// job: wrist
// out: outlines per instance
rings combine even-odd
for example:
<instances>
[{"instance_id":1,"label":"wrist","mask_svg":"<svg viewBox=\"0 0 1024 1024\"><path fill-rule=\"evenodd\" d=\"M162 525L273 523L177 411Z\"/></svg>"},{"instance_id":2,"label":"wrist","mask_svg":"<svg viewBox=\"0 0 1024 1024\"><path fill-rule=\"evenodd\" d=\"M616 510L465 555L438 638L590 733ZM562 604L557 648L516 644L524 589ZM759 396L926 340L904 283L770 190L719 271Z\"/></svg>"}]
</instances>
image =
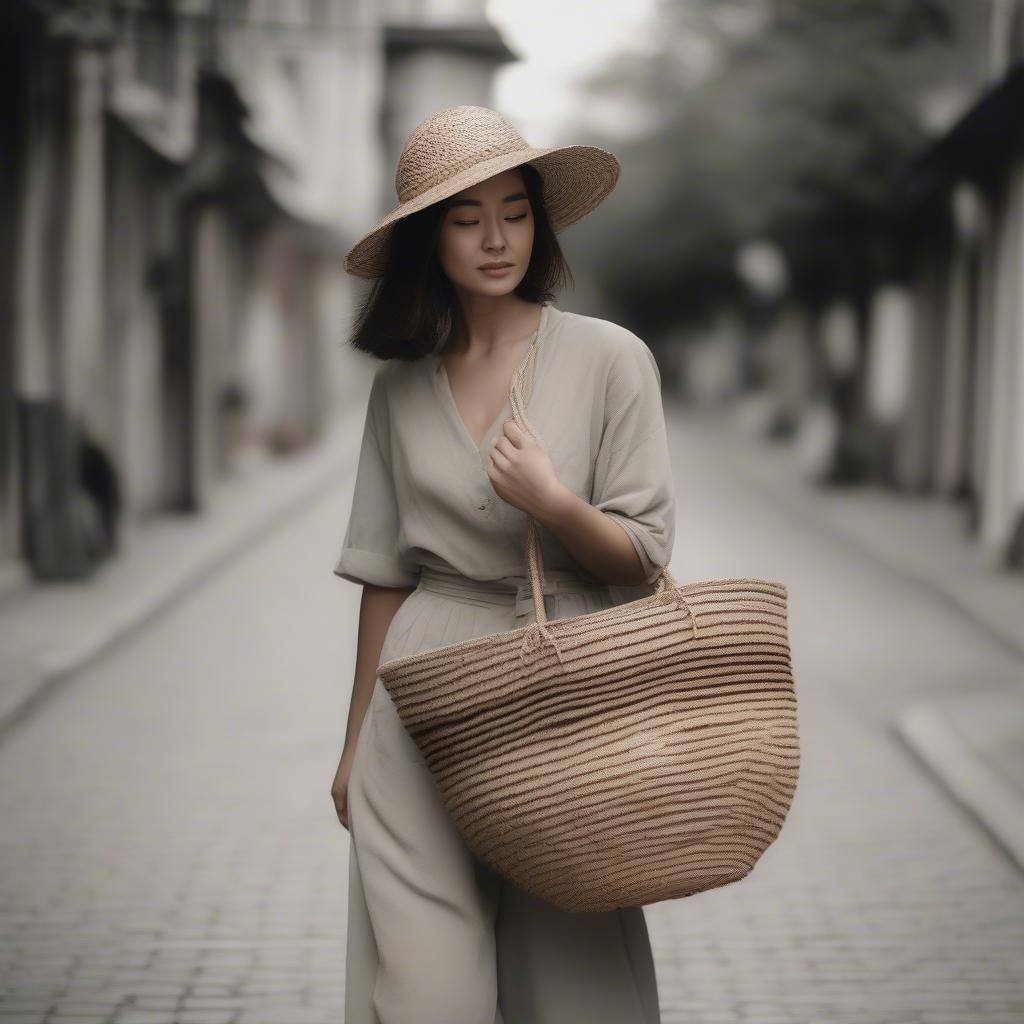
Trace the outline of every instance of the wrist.
<instances>
[{"instance_id":1,"label":"wrist","mask_svg":"<svg viewBox=\"0 0 1024 1024\"><path fill-rule=\"evenodd\" d=\"M541 525L549 529L556 527L563 522L570 516L574 504L582 500L573 491L560 481L550 490L538 512L537 518Z\"/></svg>"}]
</instances>

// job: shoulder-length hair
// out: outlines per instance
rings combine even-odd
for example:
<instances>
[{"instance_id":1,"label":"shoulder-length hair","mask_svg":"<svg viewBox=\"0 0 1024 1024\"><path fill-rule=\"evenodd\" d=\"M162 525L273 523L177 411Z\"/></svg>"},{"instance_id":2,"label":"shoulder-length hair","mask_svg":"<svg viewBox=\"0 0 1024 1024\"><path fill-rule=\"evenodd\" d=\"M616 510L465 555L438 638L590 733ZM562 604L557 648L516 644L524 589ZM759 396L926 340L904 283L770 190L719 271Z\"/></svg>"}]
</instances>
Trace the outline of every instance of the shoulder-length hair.
<instances>
[{"instance_id":1,"label":"shoulder-length hair","mask_svg":"<svg viewBox=\"0 0 1024 1024\"><path fill-rule=\"evenodd\" d=\"M441 224L452 197L438 202L397 221L392 227L386 268L359 305L349 342L352 347L385 360L395 358L411 361L441 350L462 331L462 317L454 288L438 261L437 248ZM522 174L535 225L531 257L526 273L514 290L519 297L529 302L550 303L558 290L574 280L544 207L541 175L532 165L522 164L516 167Z\"/></svg>"}]
</instances>

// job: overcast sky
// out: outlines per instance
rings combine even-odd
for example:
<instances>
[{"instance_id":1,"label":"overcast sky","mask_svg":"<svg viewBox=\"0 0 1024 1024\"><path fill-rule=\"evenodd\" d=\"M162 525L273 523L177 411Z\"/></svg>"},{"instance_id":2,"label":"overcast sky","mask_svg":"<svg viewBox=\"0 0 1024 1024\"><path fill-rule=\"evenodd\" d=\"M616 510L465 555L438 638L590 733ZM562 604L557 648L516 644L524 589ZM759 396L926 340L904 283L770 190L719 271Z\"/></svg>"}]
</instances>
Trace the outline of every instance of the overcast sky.
<instances>
[{"instance_id":1,"label":"overcast sky","mask_svg":"<svg viewBox=\"0 0 1024 1024\"><path fill-rule=\"evenodd\" d=\"M562 142L558 127L568 119L586 121L574 84L578 77L598 64L612 51L627 49L644 52L653 0L517 0L487 0L487 17L501 32L510 49L522 55L523 61L500 68L495 80L494 105L513 118L531 144L543 146ZM607 103L600 109L590 108L587 116L597 126L625 134L640 128L637 112Z\"/></svg>"}]
</instances>

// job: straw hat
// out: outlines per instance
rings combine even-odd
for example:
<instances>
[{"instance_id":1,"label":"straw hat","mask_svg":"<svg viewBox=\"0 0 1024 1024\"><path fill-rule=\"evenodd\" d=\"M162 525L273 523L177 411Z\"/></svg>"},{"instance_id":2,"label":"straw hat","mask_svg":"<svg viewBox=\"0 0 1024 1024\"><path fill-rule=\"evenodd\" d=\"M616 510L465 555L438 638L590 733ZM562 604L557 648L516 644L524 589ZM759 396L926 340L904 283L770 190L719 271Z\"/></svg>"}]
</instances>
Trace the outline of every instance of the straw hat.
<instances>
[{"instance_id":1,"label":"straw hat","mask_svg":"<svg viewBox=\"0 0 1024 1024\"><path fill-rule=\"evenodd\" d=\"M438 111L424 120L410 135L399 158L395 181L399 205L386 214L346 255L345 270L354 276L368 278L381 277L386 267L391 230L396 221L490 177L524 163L529 163L542 175L542 197L553 230L557 232L583 218L611 193L620 175L620 165L614 154L593 146L573 145L545 148L531 147L502 115L488 108L461 104Z\"/></svg>"}]
</instances>

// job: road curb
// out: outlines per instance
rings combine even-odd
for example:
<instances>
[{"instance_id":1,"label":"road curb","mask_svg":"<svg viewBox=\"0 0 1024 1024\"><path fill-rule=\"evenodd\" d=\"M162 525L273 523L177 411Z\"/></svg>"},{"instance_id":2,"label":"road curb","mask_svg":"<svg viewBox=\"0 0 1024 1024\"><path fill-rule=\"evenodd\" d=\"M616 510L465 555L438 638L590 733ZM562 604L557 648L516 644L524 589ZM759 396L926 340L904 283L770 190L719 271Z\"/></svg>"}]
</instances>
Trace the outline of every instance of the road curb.
<instances>
[{"instance_id":1,"label":"road curb","mask_svg":"<svg viewBox=\"0 0 1024 1024\"><path fill-rule=\"evenodd\" d=\"M991 766L957 730L937 703L925 700L910 705L898 714L893 723L895 733L937 779L950 796L974 818L1020 871L1024 873L1024 794Z\"/></svg>"},{"instance_id":2,"label":"road curb","mask_svg":"<svg viewBox=\"0 0 1024 1024\"><path fill-rule=\"evenodd\" d=\"M1024 635L1016 625L985 612L992 610L971 600L963 585L963 576L951 568L947 579L941 572L899 556L898 546L889 550L853 528L826 505L842 495L842 491L814 484L801 474L792 451L784 444L745 433L731 416L718 412L706 417L698 416L695 421L707 426L707 442L717 444L721 453L750 484L772 500L818 528L820 532L844 543L906 580L910 581L952 608L1016 657L1024 659ZM872 484L877 500L895 505L904 504L913 497ZM996 568L978 569L982 556L974 541L964 541L964 549L970 552L973 571L983 571L994 579L1001 575ZM1024 608L1024 579L1004 572L1001 581L1017 595ZM932 498L926 500L939 506L941 499Z\"/></svg>"},{"instance_id":3,"label":"road curb","mask_svg":"<svg viewBox=\"0 0 1024 1024\"><path fill-rule=\"evenodd\" d=\"M291 457L299 463L272 466L248 485L247 490L259 492L260 500L243 502L242 492L227 495L225 501L247 505L245 517L234 518L213 512L209 518L188 525L189 543L181 558L145 578L145 582L120 595L118 601L90 619L88 627L35 658L28 669L4 680L0 692L0 742L58 692L65 682L163 612L277 526L352 471L358 451L351 432L361 425L361 414L343 414L312 452ZM18 601L17 595L7 594L7 601Z\"/></svg>"},{"instance_id":4,"label":"road curb","mask_svg":"<svg viewBox=\"0 0 1024 1024\"><path fill-rule=\"evenodd\" d=\"M1024 582L980 566L981 557L967 539L939 565L900 549L906 534L898 529L883 537L860 528L842 507L832 506L833 492L817 488L799 473L793 451L742 431L733 416L720 412L708 418L698 417L726 462L756 490L821 533L850 546L894 574L917 585L954 610L1012 658L1024 659L1024 636L1014 624ZM1024 871L1024 756L1016 752L1024 750L1024 687L996 692L975 687L914 703L897 713L888 724L897 740L915 755L939 786L974 819L1019 870ZM906 496L875 489L876 513L887 501L905 505ZM883 533L889 518L881 515L878 530ZM991 590L984 600L981 589ZM966 575L975 586L968 589Z\"/></svg>"}]
</instances>

